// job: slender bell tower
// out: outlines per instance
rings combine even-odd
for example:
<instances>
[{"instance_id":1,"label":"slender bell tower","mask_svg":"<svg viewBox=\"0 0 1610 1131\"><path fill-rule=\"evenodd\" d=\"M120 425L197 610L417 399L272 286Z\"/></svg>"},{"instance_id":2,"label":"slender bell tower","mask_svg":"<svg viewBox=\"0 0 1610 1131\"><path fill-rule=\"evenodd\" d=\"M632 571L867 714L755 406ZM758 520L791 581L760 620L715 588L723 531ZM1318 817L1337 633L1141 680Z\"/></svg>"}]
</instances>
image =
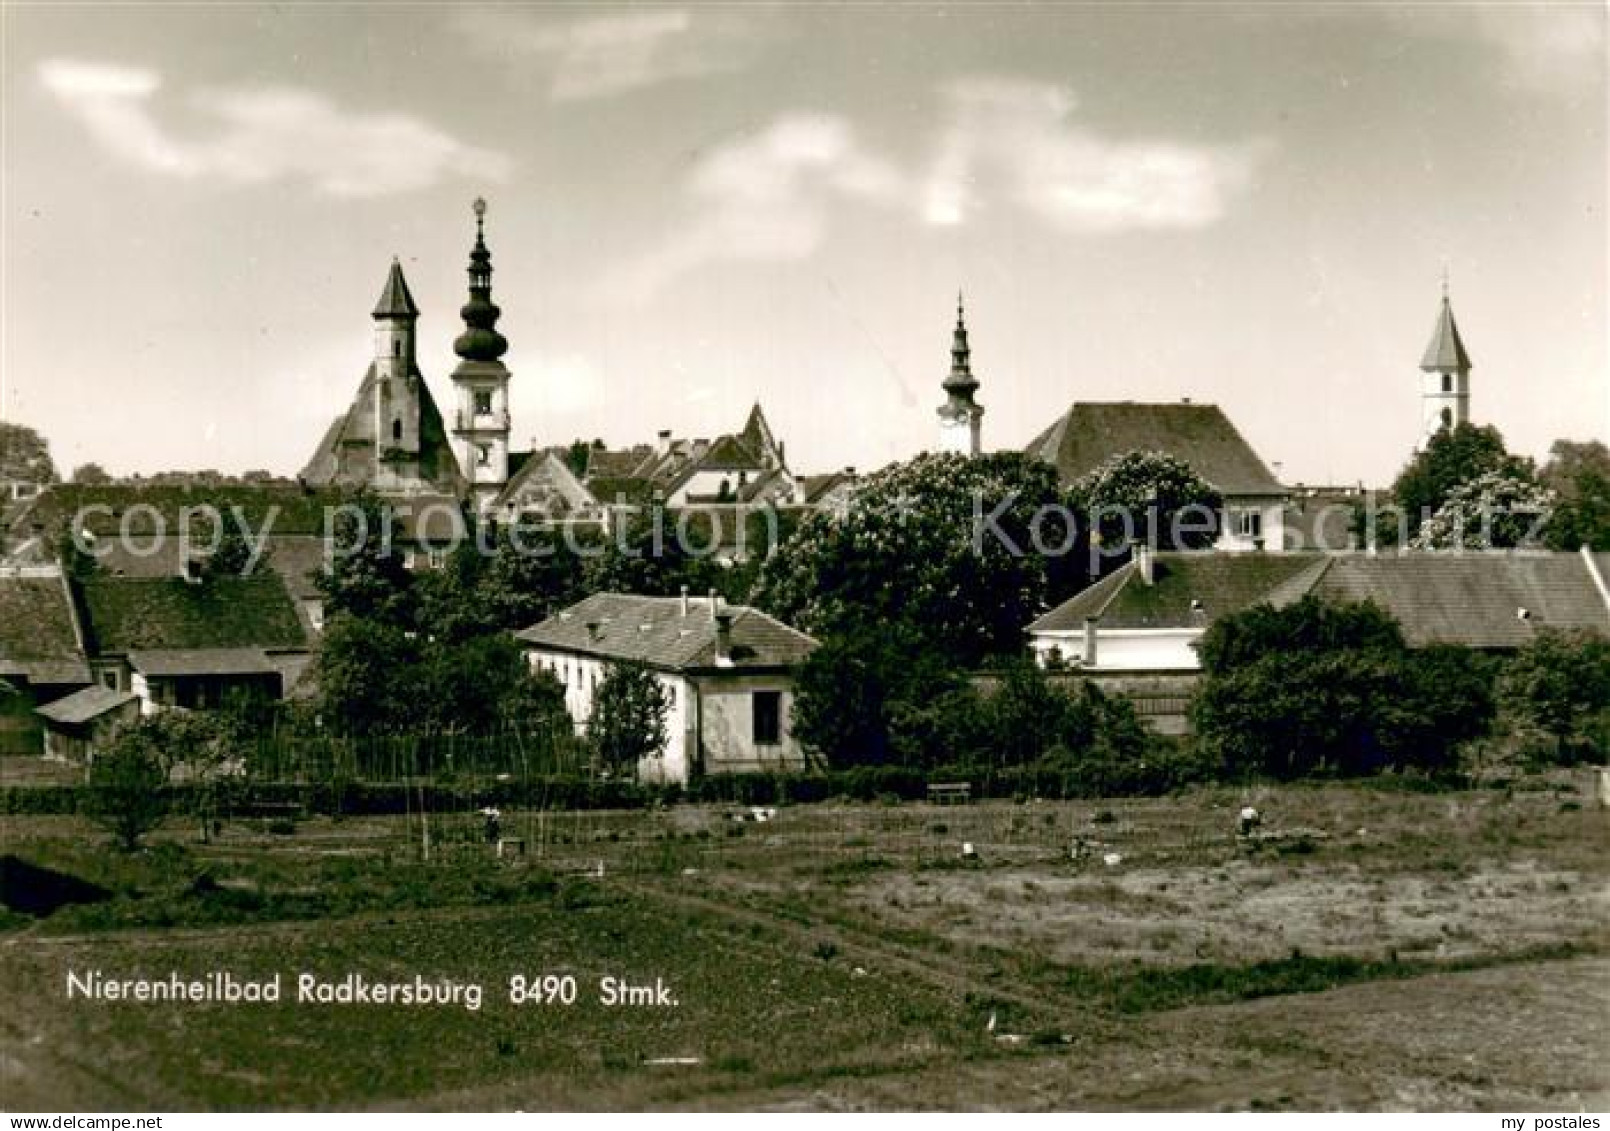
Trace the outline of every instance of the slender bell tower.
<instances>
[{"instance_id":1,"label":"slender bell tower","mask_svg":"<svg viewBox=\"0 0 1610 1131\"><path fill-rule=\"evenodd\" d=\"M371 481L383 486L411 480L419 475L420 449L420 377L415 364L416 323L419 315L399 262L394 257L384 288L372 315L375 325L373 424L377 462Z\"/></svg>"},{"instance_id":2,"label":"slender bell tower","mask_svg":"<svg viewBox=\"0 0 1610 1131\"><path fill-rule=\"evenodd\" d=\"M1423 450L1433 436L1443 429L1452 429L1468 421L1469 415L1471 361L1458 330L1452 310L1445 276L1441 305L1434 331L1420 366L1422 373L1422 428L1417 450Z\"/></svg>"},{"instance_id":3,"label":"slender bell tower","mask_svg":"<svg viewBox=\"0 0 1610 1131\"><path fill-rule=\"evenodd\" d=\"M951 351L952 362L950 371L942 384L948 400L938 408L939 432L938 450L943 453L957 453L970 456L979 455L981 445L981 423L984 410L974 399L979 383L970 369L970 350L965 322L962 295L958 293L957 318Z\"/></svg>"},{"instance_id":4,"label":"slender bell tower","mask_svg":"<svg viewBox=\"0 0 1610 1131\"><path fill-rule=\"evenodd\" d=\"M507 398L510 373L501 360L508 347L507 339L495 329L501 310L492 300L491 256L484 239L485 200L476 199L473 206L476 219L476 237L468 265L469 299L460 311L466 328L453 344L460 360L451 377L456 393L453 433L462 472L469 484L476 508L484 514L508 480L510 417Z\"/></svg>"}]
</instances>

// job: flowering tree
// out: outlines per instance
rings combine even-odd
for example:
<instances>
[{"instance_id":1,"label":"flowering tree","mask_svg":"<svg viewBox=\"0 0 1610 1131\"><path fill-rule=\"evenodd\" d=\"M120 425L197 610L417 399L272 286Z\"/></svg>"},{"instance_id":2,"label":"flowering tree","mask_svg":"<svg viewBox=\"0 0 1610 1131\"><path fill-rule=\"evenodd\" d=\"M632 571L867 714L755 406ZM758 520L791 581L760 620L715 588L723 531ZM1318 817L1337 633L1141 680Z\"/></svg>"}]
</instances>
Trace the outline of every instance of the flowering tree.
<instances>
[{"instance_id":1,"label":"flowering tree","mask_svg":"<svg viewBox=\"0 0 1610 1131\"><path fill-rule=\"evenodd\" d=\"M1121 547L1130 539L1139 539L1164 550L1192 550L1209 548L1217 538L1222 495L1180 458L1160 451L1134 451L1110 458L1074 483L1070 489L1071 502L1094 523L1094 535L1108 552Z\"/></svg>"},{"instance_id":2,"label":"flowering tree","mask_svg":"<svg viewBox=\"0 0 1610 1131\"><path fill-rule=\"evenodd\" d=\"M1047 592L1047 560L1070 546L1068 513L1061 503L1053 468L1038 460L1014 452L977 457L925 454L872 475L858 489L851 506L842 513L818 512L808 517L762 568L753 596L756 605L818 636L844 634L872 626L900 626L953 663L973 664L990 655L1017 651L1024 626L1043 610Z\"/></svg>"},{"instance_id":3,"label":"flowering tree","mask_svg":"<svg viewBox=\"0 0 1610 1131\"><path fill-rule=\"evenodd\" d=\"M1491 471L1453 488L1440 508L1420 528L1411 543L1413 549L1464 549L1481 550L1541 546L1542 534L1558 498L1554 492L1526 477L1509 472Z\"/></svg>"}]
</instances>

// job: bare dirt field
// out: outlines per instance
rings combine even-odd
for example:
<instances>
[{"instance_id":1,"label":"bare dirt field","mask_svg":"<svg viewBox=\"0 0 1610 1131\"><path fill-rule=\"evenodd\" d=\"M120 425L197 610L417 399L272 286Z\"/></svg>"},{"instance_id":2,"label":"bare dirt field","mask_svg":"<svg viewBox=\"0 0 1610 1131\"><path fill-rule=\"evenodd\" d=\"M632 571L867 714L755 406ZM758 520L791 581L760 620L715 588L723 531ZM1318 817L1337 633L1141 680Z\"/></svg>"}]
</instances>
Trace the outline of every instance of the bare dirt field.
<instances>
[{"instance_id":1,"label":"bare dirt field","mask_svg":"<svg viewBox=\"0 0 1610 1131\"><path fill-rule=\"evenodd\" d=\"M114 898L36 919L12 915L0 937L0 1104L11 1110L256 1108L1317 1109L1594 1110L1610 1104L1610 814L1592 807L1585 780L1562 777L1523 789L1421 794L1365 785L1198 791L1169 799L928 805L807 805L766 812L687 806L645 813L505 814L505 834L525 839L525 857L495 861L472 813L301 822L290 836L238 821L210 846L174 820L137 859L119 858L78 818L7 817L4 852L105 885ZM68 998L69 973L115 978L280 977L288 1000L299 978L453 981L482 987L481 1004L137 1002ZM511 1001L511 978L575 978L572 1002ZM1237 840L1233 814L1249 799L1265 811L1264 838ZM607 980L643 989L631 1002L613 999Z\"/></svg>"}]
</instances>

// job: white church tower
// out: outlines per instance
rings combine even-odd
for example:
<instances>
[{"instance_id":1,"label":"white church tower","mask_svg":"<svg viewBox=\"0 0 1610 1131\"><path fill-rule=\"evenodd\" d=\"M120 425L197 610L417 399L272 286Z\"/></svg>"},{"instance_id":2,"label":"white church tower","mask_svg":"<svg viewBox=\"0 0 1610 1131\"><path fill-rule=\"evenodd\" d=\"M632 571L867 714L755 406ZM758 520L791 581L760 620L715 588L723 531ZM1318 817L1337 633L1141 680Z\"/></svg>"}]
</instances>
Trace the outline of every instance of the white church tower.
<instances>
[{"instance_id":1,"label":"white church tower","mask_svg":"<svg viewBox=\"0 0 1610 1131\"><path fill-rule=\"evenodd\" d=\"M948 400L937 409L939 424L938 452L977 456L981 449L981 423L984 410L974 399L979 385L970 368L970 352L965 324L962 296L958 293L957 320L953 338L951 371L942 384Z\"/></svg>"},{"instance_id":2,"label":"white church tower","mask_svg":"<svg viewBox=\"0 0 1610 1131\"><path fill-rule=\"evenodd\" d=\"M1472 365L1457 328L1444 280L1441 307L1433 334L1420 366L1422 373L1422 428L1417 450L1424 450L1431 438L1444 429L1452 429L1468 421L1470 392L1469 376Z\"/></svg>"},{"instance_id":3,"label":"white church tower","mask_svg":"<svg viewBox=\"0 0 1610 1131\"><path fill-rule=\"evenodd\" d=\"M509 372L501 360L508 347L506 338L494 328L501 312L492 300L491 257L484 240L485 200L474 201L477 230L468 268L469 300L460 312L467 328L454 342L454 350L461 360L451 376L457 394L453 428L460 468L469 485L476 509L484 514L508 481L510 418L508 399Z\"/></svg>"}]
</instances>

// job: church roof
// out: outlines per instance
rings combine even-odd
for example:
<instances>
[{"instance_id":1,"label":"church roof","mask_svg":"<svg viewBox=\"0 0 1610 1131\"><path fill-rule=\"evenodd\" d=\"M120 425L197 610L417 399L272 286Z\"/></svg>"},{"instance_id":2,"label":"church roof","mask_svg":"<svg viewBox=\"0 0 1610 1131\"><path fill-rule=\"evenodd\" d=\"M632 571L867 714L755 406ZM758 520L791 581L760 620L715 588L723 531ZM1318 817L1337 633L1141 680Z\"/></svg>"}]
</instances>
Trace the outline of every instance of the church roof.
<instances>
[{"instance_id":1,"label":"church roof","mask_svg":"<svg viewBox=\"0 0 1610 1131\"><path fill-rule=\"evenodd\" d=\"M1467 371L1473 366L1463 343L1456 324L1449 300L1445 294L1433 334L1425 352L1420 368L1425 371Z\"/></svg>"},{"instance_id":2,"label":"church roof","mask_svg":"<svg viewBox=\"0 0 1610 1131\"><path fill-rule=\"evenodd\" d=\"M1026 451L1056 466L1061 482L1069 485L1111 458L1136 451L1157 451L1175 456L1225 495L1283 495L1287 493L1220 408L1211 404L1112 402L1092 403L1078 402L1027 446Z\"/></svg>"},{"instance_id":3,"label":"church roof","mask_svg":"<svg viewBox=\"0 0 1610 1131\"><path fill-rule=\"evenodd\" d=\"M334 420L298 477L312 487L360 487L373 485L381 455L372 408L378 376L372 361L347 411ZM452 496L461 496L467 489L438 406L417 367L410 372L417 388L419 403L419 487Z\"/></svg>"},{"instance_id":4,"label":"church roof","mask_svg":"<svg viewBox=\"0 0 1610 1131\"><path fill-rule=\"evenodd\" d=\"M712 669L717 667L717 625L707 597L690 599L685 613L682 599L600 592L517 634L518 639L538 647L617 660L634 661L664 670ZM751 607L722 605L720 611L731 615L732 668L737 670L791 667L803 661L817 646L813 638Z\"/></svg>"},{"instance_id":5,"label":"church roof","mask_svg":"<svg viewBox=\"0 0 1610 1131\"><path fill-rule=\"evenodd\" d=\"M376 319L392 317L418 318L419 312L407 284L399 261L394 258L390 267L385 285L373 313Z\"/></svg>"}]
</instances>

